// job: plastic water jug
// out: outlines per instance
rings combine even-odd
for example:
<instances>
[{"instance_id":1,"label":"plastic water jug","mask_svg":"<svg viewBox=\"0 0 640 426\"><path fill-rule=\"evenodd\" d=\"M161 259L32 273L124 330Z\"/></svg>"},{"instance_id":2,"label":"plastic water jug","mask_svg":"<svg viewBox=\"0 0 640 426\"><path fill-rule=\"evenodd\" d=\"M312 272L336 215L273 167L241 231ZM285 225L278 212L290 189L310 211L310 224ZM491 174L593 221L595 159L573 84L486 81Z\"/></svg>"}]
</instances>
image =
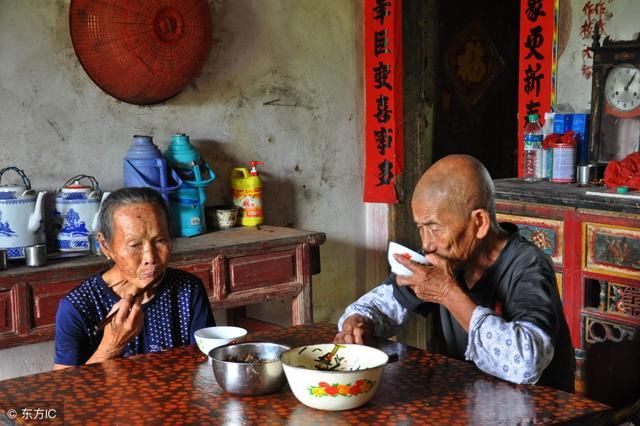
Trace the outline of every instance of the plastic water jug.
<instances>
[{"instance_id":1,"label":"plastic water jug","mask_svg":"<svg viewBox=\"0 0 640 426\"><path fill-rule=\"evenodd\" d=\"M240 224L243 226L257 226L262 224L264 220L263 212L262 193L262 182L260 178L256 167L264 163L257 161L250 161L251 170L250 171L243 167L237 167L232 170L231 177L231 183L233 203L241 209L240 214Z\"/></svg>"},{"instance_id":2,"label":"plastic water jug","mask_svg":"<svg viewBox=\"0 0 640 426\"><path fill-rule=\"evenodd\" d=\"M108 196L109 192L102 193L97 181L93 176L85 175L77 175L67 180L58 192L55 199L54 221L57 231L56 238L58 250L63 251L90 251L90 235L96 232L99 224L99 209L104 199ZM88 180L90 184L82 184L83 180Z\"/></svg>"},{"instance_id":3,"label":"plastic water jug","mask_svg":"<svg viewBox=\"0 0 640 426\"><path fill-rule=\"evenodd\" d=\"M178 174L182 181L182 186L176 191L170 194L170 200L169 209L172 228L179 236L188 237L204 233L206 229L205 216L206 188L216 177L214 172L202 159L199 153L190 142L187 134L174 134L171 139L171 143L165 154L167 162Z\"/></svg>"},{"instance_id":4,"label":"plastic water jug","mask_svg":"<svg viewBox=\"0 0 640 426\"><path fill-rule=\"evenodd\" d=\"M129 149L126 156L123 161L124 171L124 187L149 187L161 193L168 206L169 204L169 193L177 190L182 184L180 177L175 171L168 167L165 159L157 146L154 144L151 136L134 135L133 139L133 143Z\"/></svg>"}]
</instances>

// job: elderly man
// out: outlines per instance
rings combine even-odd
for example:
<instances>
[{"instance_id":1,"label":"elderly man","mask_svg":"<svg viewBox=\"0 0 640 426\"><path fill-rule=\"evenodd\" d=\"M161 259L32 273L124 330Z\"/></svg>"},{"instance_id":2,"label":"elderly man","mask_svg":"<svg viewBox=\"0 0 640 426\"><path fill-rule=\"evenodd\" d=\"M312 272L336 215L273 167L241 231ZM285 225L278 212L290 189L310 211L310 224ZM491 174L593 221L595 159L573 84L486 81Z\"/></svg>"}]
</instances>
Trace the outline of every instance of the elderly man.
<instances>
[{"instance_id":1,"label":"elderly man","mask_svg":"<svg viewBox=\"0 0 640 426\"><path fill-rule=\"evenodd\" d=\"M424 315L438 310L448 356L472 361L484 372L515 383L538 383L573 392L575 362L568 329L557 289L552 262L546 254L518 234L517 226L506 223L498 224L495 212L494 188L490 175L480 162L470 156L452 155L440 160L427 170L417 183L411 203L413 217L421 237L423 252L430 265L423 266L396 254L396 259L412 272L412 276L389 276L384 283L363 296L348 307L338 323L340 331L335 338L336 343L364 343L371 336L391 337L406 322L409 310Z\"/></svg>"}]
</instances>

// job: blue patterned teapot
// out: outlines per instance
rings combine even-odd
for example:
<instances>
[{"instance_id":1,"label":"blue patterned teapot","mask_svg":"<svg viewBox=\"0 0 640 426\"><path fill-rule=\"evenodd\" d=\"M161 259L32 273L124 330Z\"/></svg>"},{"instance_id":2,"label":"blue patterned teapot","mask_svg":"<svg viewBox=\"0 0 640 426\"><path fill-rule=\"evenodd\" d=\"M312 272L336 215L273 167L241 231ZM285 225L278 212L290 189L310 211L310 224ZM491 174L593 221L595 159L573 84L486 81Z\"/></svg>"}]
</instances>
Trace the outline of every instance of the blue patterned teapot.
<instances>
[{"instance_id":1,"label":"blue patterned teapot","mask_svg":"<svg viewBox=\"0 0 640 426\"><path fill-rule=\"evenodd\" d=\"M37 192L31 188L31 184L24 171L16 167L7 167L0 170L0 183L5 172L14 170L22 179L24 185L0 184L0 248L6 249L8 258L24 258L24 247L38 244L42 244L46 242L45 230L43 224L43 200L46 192Z\"/></svg>"},{"instance_id":2,"label":"blue patterned teapot","mask_svg":"<svg viewBox=\"0 0 640 426\"><path fill-rule=\"evenodd\" d=\"M57 247L60 251L90 251L90 235L96 232L99 226L99 210L103 200L108 196L109 192L101 193L97 180L93 176L85 175L78 175L67 180L57 193L55 201L54 220L57 231L56 237ZM89 180L88 184L81 183L82 179Z\"/></svg>"}]
</instances>

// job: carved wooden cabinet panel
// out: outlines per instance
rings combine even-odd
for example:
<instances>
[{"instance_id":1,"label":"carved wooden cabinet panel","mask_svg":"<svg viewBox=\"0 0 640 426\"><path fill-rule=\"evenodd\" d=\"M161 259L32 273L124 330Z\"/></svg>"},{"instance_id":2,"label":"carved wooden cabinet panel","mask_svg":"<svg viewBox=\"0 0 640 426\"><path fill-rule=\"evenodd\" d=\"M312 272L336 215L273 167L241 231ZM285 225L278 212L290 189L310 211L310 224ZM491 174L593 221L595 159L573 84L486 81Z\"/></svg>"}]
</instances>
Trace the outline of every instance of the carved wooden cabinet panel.
<instances>
[{"instance_id":1,"label":"carved wooden cabinet panel","mask_svg":"<svg viewBox=\"0 0 640 426\"><path fill-rule=\"evenodd\" d=\"M626 337L632 339L636 337L640 328L640 218L636 215L614 214L603 214L599 212L585 210L578 213L582 229L582 242L581 259L582 273L581 288L584 300L582 312L584 340L587 344L607 341L619 341Z\"/></svg>"},{"instance_id":2,"label":"carved wooden cabinet panel","mask_svg":"<svg viewBox=\"0 0 640 426\"><path fill-rule=\"evenodd\" d=\"M526 238L535 244L551 257L554 263L561 266L563 263L564 235L563 220L547 219L541 217L498 213L497 215L499 222L509 222L517 225L521 234Z\"/></svg>"},{"instance_id":3,"label":"carved wooden cabinet panel","mask_svg":"<svg viewBox=\"0 0 640 426\"><path fill-rule=\"evenodd\" d=\"M606 225L590 222L583 222L583 240L585 244L583 263L585 271L635 279L640 279L640 229L627 226L620 226Z\"/></svg>"}]
</instances>

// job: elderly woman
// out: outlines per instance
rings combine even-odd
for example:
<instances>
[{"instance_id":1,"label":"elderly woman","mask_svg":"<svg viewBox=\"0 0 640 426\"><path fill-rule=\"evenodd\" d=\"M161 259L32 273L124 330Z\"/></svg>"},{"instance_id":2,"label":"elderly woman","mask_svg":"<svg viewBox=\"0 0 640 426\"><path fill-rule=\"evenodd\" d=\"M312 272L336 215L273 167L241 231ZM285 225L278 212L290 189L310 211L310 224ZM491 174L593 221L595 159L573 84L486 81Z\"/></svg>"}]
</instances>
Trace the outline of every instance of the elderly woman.
<instances>
[{"instance_id":1,"label":"elderly woman","mask_svg":"<svg viewBox=\"0 0 640 426\"><path fill-rule=\"evenodd\" d=\"M97 236L104 254L110 262L111 268L84 281L60 302L56 318L55 349L55 368L99 362L114 358L161 351L165 349L194 343L194 332L199 328L216 325L201 280L192 274L167 267L172 248L167 207L159 193L149 188L124 188L111 193L104 201L100 211L101 231Z\"/></svg>"}]
</instances>

